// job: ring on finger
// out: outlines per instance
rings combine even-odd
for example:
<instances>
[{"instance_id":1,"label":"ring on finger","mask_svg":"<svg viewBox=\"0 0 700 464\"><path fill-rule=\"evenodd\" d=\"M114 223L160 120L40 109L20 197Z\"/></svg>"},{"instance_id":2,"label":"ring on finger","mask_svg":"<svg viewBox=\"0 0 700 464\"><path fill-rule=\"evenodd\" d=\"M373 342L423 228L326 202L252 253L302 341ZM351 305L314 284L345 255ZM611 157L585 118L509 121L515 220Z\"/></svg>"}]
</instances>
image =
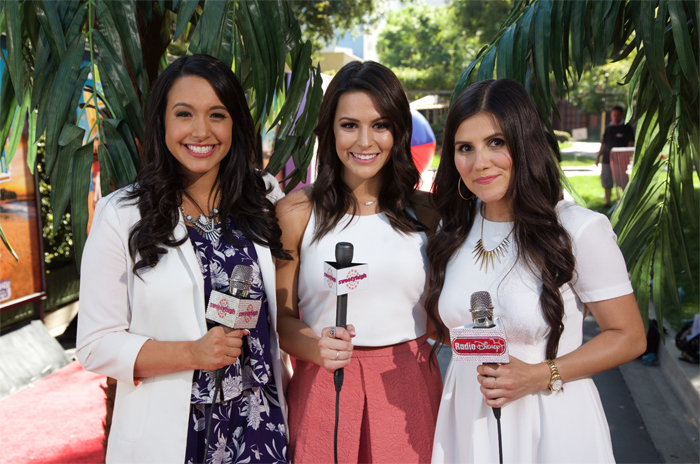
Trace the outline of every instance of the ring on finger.
<instances>
[{"instance_id":1,"label":"ring on finger","mask_svg":"<svg viewBox=\"0 0 700 464\"><path fill-rule=\"evenodd\" d=\"M496 389L497 388L496 386L497 380L495 376L494 378L494 385L492 389Z\"/></svg>"},{"instance_id":2,"label":"ring on finger","mask_svg":"<svg viewBox=\"0 0 700 464\"><path fill-rule=\"evenodd\" d=\"M340 360L339 359L339 351L336 351L336 361Z\"/></svg>"},{"instance_id":3,"label":"ring on finger","mask_svg":"<svg viewBox=\"0 0 700 464\"><path fill-rule=\"evenodd\" d=\"M331 337L335 337L335 332L336 328L335 327L331 327L330 330L330 335Z\"/></svg>"}]
</instances>

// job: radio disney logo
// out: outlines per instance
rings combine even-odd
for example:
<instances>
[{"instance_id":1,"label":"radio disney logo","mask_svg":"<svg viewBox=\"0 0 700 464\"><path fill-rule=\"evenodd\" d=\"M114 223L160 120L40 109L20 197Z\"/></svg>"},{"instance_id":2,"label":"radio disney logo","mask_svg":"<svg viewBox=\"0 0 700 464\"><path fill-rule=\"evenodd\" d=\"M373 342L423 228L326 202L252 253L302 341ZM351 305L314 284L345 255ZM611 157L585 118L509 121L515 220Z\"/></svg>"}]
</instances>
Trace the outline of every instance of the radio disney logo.
<instances>
[{"instance_id":1,"label":"radio disney logo","mask_svg":"<svg viewBox=\"0 0 700 464\"><path fill-rule=\"evenodd\" d=\"M230 308L228 302L224 297L217 303L211 303L210 306L216 310L219 317L224 318L231 314L235 315L235 308Z\"/></svg>"},{"instance_id":2,"label":"radio disney logo","mask_svg":"<svg viewBox=\"0 0 700 464\"><path fill-rule=\"evenodd\" d=\"M324 276L326 280L326 284L330 290L336 282L336 278L332 275L332 270L329 266L324 273Z\"/></svg>"},{"instance_id":3,"label":"radio disney logo","mask_svg":"<svg viewBox=\"0 0 700 464\"><path fill-rule=\"evenodd\" d=\"M347 278L339 281L339 285L346 285L350 290L354 290L358 286L360 281L368 277L366 274L360 274L354 269L348 272Z\"/></svg>"},{"instance_id":4,"label":"radio disney logo","mask_svg":"<svg viewBox=\"0 0 700 464\"><path fill-rule=\"evenodd\" d=\"M238 319L243 321L246 324L250 322L258 313L252 304L248 303L243 308L239 307Z\"/></svg>"},{"instance_id":5,"label":"radio disney logo","mask_svg":"<svg viewBox=\"0 0 700 464\"><path fill-rule=\"evenodd\" d=\"M501 337L494 336L492 337L459 337L454 339L452 343L452 348L456 354L465 355L481 355L485 354L492 355L501 355L506 353L506 340Z\"/></svg>"}]
</instances>

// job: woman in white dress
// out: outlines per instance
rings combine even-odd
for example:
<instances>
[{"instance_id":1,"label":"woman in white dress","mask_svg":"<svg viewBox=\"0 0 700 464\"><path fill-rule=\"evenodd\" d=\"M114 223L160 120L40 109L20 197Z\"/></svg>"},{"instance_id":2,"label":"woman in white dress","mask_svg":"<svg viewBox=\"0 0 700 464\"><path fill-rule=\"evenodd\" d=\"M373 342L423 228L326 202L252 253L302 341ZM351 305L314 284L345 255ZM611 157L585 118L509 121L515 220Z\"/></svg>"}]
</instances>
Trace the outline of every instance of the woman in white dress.
<instances>
[{"instance_id":1,"label":"woman in white dress","mask_svg":"<svg viewBox=\"0 0 700 464\"><path fill-rule=\"evenodd\" d=\"M438 341L450 343L446 330L472 323L469 300L472 292L489 291L495 310L506 330L511 363L499 365L452 361L446 375L433 448L432 462L475 463L499 462L498 427L491 408L502 408L503 462L569 463L614 462L608 426L597 390L590 376L638 357L645 349L644 329L616 238L607 217L562 199L556 160L550 154L538 114L522 85L514 81L503 79L478 82L465 90L452 105L445 124L442 158L433 189L443 224L427 247L432 268L432 286L425 306L438 329ZM595 318L602 332L582 346L582 322L589 311Z\"/></svg>"}]
</instances>

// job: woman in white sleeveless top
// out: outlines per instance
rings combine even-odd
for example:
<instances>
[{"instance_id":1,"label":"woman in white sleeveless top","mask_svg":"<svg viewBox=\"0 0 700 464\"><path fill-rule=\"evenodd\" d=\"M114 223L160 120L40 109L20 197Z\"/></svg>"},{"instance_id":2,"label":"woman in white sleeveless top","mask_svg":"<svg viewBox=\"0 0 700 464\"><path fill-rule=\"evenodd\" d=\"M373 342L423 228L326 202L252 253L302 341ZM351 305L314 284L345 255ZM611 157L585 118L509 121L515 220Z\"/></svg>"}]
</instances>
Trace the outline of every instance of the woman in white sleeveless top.
<instances>
[{"instance_id":1,"label":"woman in white sleeveless top","mask_svg":"<svg viewBox=\"0 0 700 464\"><path fill-rule=\"evenodd\" d=\"M434 278L426 304L432 317L441 320L448 329L471 323L470 294L487 290L493 299L493 314L501 319L506 331L510 364L481 364L453 359L446 375L433 449L433 463L495 463L499 461L499 428L491 408L501 408L503 463L593 463L614 462L607 421L591 376L636 358L645 350L645 334L623 258L608 218L562 199L558 167L549 150L536 109L522 85L509 79L474 83L454 101L445 124L443 154L433 190L443 223L428 247ZM602 332L582 346L582 322L590 310ZM449 334L438 331L438 341L449 341Z\"/></svg>"},{"instance_id":2,"label":"woman in white sleeveless top","mask_svg":"<svg viewBox=\"0 0 700 464\"><path fill-rule=\"evenodd\" d=\"M410 153L411 115L406 95L398 79L388 68L373 62L354 62L343 67L334 77L322 101L316 133L319 139L318 176L314 186L292 193L276 206L284 248L292 254L292 261L277 261L278 320L281 348L298 360L287 394L289 409L290 455L293 462L334 462L335 391L332 373L339 368L345 369L340 405L338 440L338 460L344 462L427 462L430 458L441 385L438 364L431 362L427 317L423 304L427 278L426 248L428 227L416 218L435 224L435 213L429 222L422 213L428 213L427 195L414 190L420 178ZM354 262L369 263L369 289L348 295L347 329L335 326L336 297L323 282L323 261L334 261L335 244L344 241L354 243Z\"/></svg>"}]
</instances>

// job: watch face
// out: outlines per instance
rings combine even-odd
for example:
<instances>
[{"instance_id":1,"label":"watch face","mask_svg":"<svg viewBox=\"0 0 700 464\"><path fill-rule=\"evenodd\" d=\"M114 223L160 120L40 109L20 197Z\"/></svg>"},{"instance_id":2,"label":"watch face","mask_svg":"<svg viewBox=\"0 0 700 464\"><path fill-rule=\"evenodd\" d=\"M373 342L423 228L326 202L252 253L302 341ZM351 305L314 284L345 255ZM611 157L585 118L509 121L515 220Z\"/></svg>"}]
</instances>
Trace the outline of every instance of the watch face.
<instances>
[{"instance_id":1,"label":"watch face","mask_svg":"<svg viewBox=\"0 0 700 464\"><path fill-rule=\"evenodd\" d=\"M563 384L563 381L560 379L556 379L558 380L553 381L551 386L551 390L554 391L558 391L562 388Z\"/></svg>"}]
</instances>

